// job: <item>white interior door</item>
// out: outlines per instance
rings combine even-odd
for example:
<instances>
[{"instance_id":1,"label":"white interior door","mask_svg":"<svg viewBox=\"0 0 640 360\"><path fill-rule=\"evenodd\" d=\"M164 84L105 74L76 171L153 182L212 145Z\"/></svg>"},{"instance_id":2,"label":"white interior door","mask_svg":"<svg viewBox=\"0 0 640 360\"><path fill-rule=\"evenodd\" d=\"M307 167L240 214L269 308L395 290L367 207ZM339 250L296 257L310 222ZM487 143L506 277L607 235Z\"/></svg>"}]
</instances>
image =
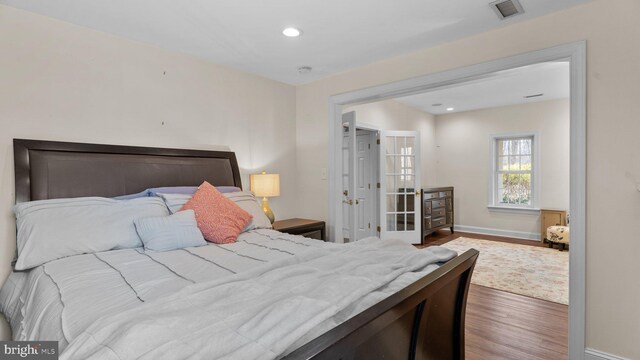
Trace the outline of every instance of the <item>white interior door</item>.
<instances>
[{"instance_id":1,"label":"white interior door","mask_svg":"<svg viewBox=\"0 0 640 360\"><path fill-rule=\"evenodd\" d=\"M356 240L376 235L377 221L377 170L376 162L377 156L376 141L377 137L375 132L367 130L356 129L356 189L355 196L356 202L355 206L356 210Z\"/></svg>"},{"instance_id":2,"label":"white interior door","mask_svg":"<svg viewBox=\"0 0 640 360\"><path fill-rule=\"evenodd\" d=\"M421 166L419 132L415 131L381 131L380 136L380 224L381 228L380 235L381 239L400 239L413 244L421 243L420 224L420 208Z\"/></svg>"},{"instance_id":3,"label":"white interior door","mask_svg":"<svg viewBox=\"0 0 640 360\"><path fill-rule=\"evenodd\" d=\"M342 115L343 127L342 165L342 234L344 243L357 240L355 223L356 217L356 199L355 201L356 185L355 167L356 161L356 131L355 122L356 124L355 112L351 111Z\"/></svg>"}]
</instances>

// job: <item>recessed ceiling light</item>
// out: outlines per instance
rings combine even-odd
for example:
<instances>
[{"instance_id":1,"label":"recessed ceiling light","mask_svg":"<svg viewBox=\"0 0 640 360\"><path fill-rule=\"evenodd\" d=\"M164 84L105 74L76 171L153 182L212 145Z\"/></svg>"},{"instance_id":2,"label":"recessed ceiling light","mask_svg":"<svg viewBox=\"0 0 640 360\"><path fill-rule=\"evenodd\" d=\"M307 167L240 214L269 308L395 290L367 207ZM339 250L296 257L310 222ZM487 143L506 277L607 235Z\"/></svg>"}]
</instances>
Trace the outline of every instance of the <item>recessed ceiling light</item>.
<instances>
[{"instance_id":1,"label":"recessed ceiling light","mask_svg":"<svg viewBox=\"0 0 640 360\"><path fill-rule=\"evenodd\" d=\"M298 68L298 72L301 74L307 74L311 72L312 71L312 67L308 66L303 66Z\"/></svg>"},{"instance_id":2,"label":"recessed ceiling light","mask_svg":"<svg viewBox=\"0 0 640 360\"><path fill-rule=\"evenodd\" d=\"M447 109L446 107L446 111L451 111L456 110L452 107L448 107Z\"/></svg>"},{"instance_id":3,"label":"recessed ceiling light","mask_svg":"<svg viewBox=\"0 0 640 360\"><path fill-rule=\"evenodd\" d=\"M287 36L288 37L297 37L301 35L302 33L303 32L299 29L293 27L290 27L286 28L282 31L283 35Z\"/></svg>"}]
</instances>

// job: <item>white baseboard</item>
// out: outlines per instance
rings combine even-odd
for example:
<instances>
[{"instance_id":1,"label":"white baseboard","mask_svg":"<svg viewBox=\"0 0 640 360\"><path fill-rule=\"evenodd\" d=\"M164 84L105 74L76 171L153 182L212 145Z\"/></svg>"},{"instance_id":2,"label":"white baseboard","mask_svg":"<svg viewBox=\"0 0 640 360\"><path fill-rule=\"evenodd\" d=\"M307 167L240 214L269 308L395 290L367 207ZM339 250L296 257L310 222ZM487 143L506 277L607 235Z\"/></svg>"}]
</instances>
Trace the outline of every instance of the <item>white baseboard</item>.
<instances>
[{"instance_id":1,"label":"white baseboard","mask_svg":"<svg viewBox=\"0 0 640 360\"><path fill-rule=\"evenodd\" d=\"M585 360L629 360L629 359L602 352L597 350L587 348L585 351Z\"/></svg>"},{"instance_id":2,"label":"white baseboard","mask_svg":"<svg viewBox=\"0 0 640 360\"><path fill-rule=\"evenodd\" d=\"M540 241L540 233L535 233L516 231L496 229L462 225L454 225L454 230L456 231L472 233L488 235L507 237L518 238L527 240Z\"/></svg>"}]
</instances>

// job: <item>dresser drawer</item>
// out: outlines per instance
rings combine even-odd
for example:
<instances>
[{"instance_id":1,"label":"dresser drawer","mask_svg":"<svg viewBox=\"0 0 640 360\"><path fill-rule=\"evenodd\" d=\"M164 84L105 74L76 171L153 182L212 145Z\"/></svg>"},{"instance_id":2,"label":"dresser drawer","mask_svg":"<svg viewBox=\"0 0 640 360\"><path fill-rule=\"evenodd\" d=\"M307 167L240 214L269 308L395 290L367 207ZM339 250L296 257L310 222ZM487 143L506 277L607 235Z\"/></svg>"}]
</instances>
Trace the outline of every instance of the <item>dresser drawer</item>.
<instances>
[{"instance_id":1,"label":"dresser drawer","mask_svg":"<svg viewBox=\"0 0 640 360\"><path fill-rule=\"evenodd\" d=\"M447 212L446 219L446 223L449 224L453 224L453 212Z\"/></svg>"},{"instance_id":2,"label":"dresser drawer","mask_svg":"<svg viewBox=\"0 0 640 360\"><path fill-rule=\"evenodd\" d=\"M442 208L433 209L432 212L432 217L435 218L444 217L446 212L444 207L440 207Z\"/></svg>"},{"instance_id":3,"label":"dresser drawer","mask_svg":"<svg viewBox=\"0 0 640 360\"><path fill-rule=\"evenodd\" d=\"M432 228L438 227L446 224L446 219L443 217L439 218L433 218L431 221Z\"/></svg>"},{"instance_id":4,"label":"dresser drawer","mask_svg":"<svg viewBox=\"0 0 640 360\"><path fill-rule=\"evenodd\" d=\"M425 216L428 215L430 215L432 212L432 203L429 199L428 201L424 201L423 206L423 211Z\"/></svg>"},{"instance_id":5,"label":"dresser drawer","mask_svg":"<svg viewBox=\"0 0 640 360\"><path fill-rule=\"evenodd\" d=\"M423 225L425 230L430 230L432 227L432 222L431 217L425 217L423 221Z\"/></svg>"},{"instance_id":6,"label":"dresser drawer","mask_svg":"<svg viewBox=\"0 0 640 360\"><path fill-rule=\"evenodd\" d=\"M443 192L439 192L439 197L442 198L446 197L450 197L452 196L452 192L450 191L445 191Z\"/></svg>"},{"instance_id":7,"label":"dresser drawer","mask_svg":"<svg viewBox=\"0 0 640 360\"><path fill-rule=\"evenodd\" d=\"M426 200L438 198L440 197L438 192L432 192L428 193L426 192L424 193L423 194L423 199Z\"/></svg>"},{"instance_id":8,"label":"dresser drawer","mask_svg":"<svg viewBox=\"0 0 640 360\"><path fill-rule=\"evenodd\" d=\"M433 209L440 208L445 206L445 200L432 200L431 203L432 203L432 207ZM451 199L446 199L449 200Z\"/></svg>"},{"instance_id":9,"label":"dresser drawer","mask_svg":"<svg viewBox=\"0 0 640 360\"><path fill-rule=\"evenodd\" d=\"M453 203L451 198L448 198L445 200L446 204L446 207L450 212L453 208Z\"/></svg>"}]
</instances>

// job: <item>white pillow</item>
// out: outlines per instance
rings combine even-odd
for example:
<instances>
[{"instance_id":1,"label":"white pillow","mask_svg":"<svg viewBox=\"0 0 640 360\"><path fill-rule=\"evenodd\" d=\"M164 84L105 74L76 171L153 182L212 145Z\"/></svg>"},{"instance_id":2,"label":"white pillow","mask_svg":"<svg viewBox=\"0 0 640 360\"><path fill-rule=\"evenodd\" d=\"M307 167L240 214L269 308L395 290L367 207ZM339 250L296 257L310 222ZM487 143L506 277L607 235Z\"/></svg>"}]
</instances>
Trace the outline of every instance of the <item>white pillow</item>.
<instances>
[{"instance_id":1,"label":"white pillow","mask_svg":"<svg viewBox=\"0 0 640 360\"><path fill-rule=\"evenodd\" d=\"M163 200L172 215L176 213L192 198L192 195L184 194L172 194L158 193L157 195Z\"/></svg>"},{"instance_id":2,"label":"white pillow","mask_svg":"<svg viewBox=\"0 0 640 360\"><path fill-rule=\"evenodd\" d=\"M258 201L252 193L244 191L237 191L239 192L223 193L223 195L236 203L240 207L253 216L252 220L243 230L243 232L255 229L271 229L272 227L271 223L263 211ZM191 199L192 195L180 194L158 194L165 202L171 213L175 213L179 211L182 206Z\"/></svg>"},{"instance_id":3,"label":"white pillow","mask_svg":"<svg viewBox=\"0 0 640 360\"><path fill-rule=\"evenodd\" d=\"M253 216L252 220L243 231L246 231L254 229L272 229L272 224L263 211L258 201L252 193L243 191L240 192L224 193L225 196L233 201L243 209Z\"/></svg>"},{"instance_id":4,"label":"white pillow","mask_svg":"<svg viewBox=\"0 0 640 360\"><path fill-rule=\"evenodd\" d=\"M150 197L127 200L118 200L96 197L42 200L23 203L14 206L17 222L17 236L18 258L15 266L15 270L23 270L35 267L53 260L74 255L120 249L141 247L142 243L135 229L134 220L140 218L170 215L162 199Z\"/></svg>"}]
</instances>

